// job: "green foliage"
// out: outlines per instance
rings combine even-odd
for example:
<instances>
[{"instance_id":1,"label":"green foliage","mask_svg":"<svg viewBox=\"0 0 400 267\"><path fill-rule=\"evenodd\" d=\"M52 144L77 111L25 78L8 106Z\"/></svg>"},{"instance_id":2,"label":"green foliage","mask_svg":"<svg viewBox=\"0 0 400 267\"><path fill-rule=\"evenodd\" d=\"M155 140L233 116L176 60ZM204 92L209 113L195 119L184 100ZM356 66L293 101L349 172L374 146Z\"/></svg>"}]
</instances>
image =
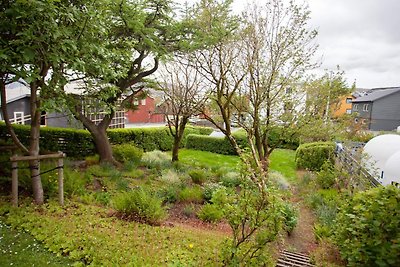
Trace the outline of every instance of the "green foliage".
<instances>
[{"instance_id":1,"label":"green foliage","mask_svg":"<svg viewBox=\"0 0 400 267\"><path fill-rule=\"evenodd\" d=\"M298 217L298 209L291 204L289 203L283 203L282 207L282 211L281 211L284 218L283 219L284 228L288 234L291 234L296 226L297 225Z\"/></svg>"},{"instance_id":2,"label":"green foliage","mask_svg":"<svg viewBox=\"0 0 400 267\"><path fill-rule=\"evenodd\" d=\"M209 175L208 174L205 170L199 169L196 169L189 171L188 174L191 178L193 183L200 185L201 185L207 181Z\"/></svg>"},{"instance_id":3,"label":"green foliage","mask_svg":"<svg viewBox=\"0 0 400 267\"><path fill-rule=\"evenodd\" d=\"M297 168L300 168L310 170L319 170L326 161L329 160L333 163L334 156L334 152L335 144L332 142L317 142L315 143L308 143L300 145L296 151L296 155L295 159Z\"/></svg>"},{"instance_id":4,"label":"green foliage","mask_svg":"<svg viewBox=\"0 0 400 267\"><path fill-rule=\"evenodd\" d=\"M326 161L321 167L320 171L318 173L316 181L319 186L320 187L324 189L328 189L332 187L334 185L338 175L333 164L329 161Z\"/></svg>"},{"instance_id":5,"label":"green foliage","mask_svg":"<svg viewBox=\"0 0 400 267\"><path fill-rule=\"evenodd\" d=\"M92 137L88 131L84 130L65 128L45 127L41 128L40 145L41 153L46 152L53 152L62 151L69 157L81 159L95 154L95 149ZM112 144L122 144L135 143L137 146L145 151L159 150L166 151L172 149L173 139L167 127L161 128L140 128L118 129L113 129L108 131L108 135ZM14 125L15 132L23 144L29 145L29 136L30 126L24 125ZM201 127L188 127L185 130L185 138L189 133L203 134L207 134L213 131L209 128ZM0 121L0 139L4 142L10 142L11 140L4 123Z\"/></svg>"},{"instance_id":6,"label":"green foliage","mask_svg":"<svg viewBox=\"0 0 400 267\"><path fill-rule=\"evenodd\" d=\"M157 150L152 151L144 153L142 159L142 163L146 166L150 168L154 168L161 169L171 166L171 162L170 158L167 154Z\"/></svg>"},{"instance_id":7,"label":"green foliage","mask_svg":"<svg viewBox=\"0 0 400 267\"><path fill-rule=\"evenodd\" d=\"M8 226L2 221L0 219L0 266L25 266L29 264L31 266L68 266L73 264L74 262L65 257L59 256L50 252L39 242L28 233L21 231L17 231Z\"/></svg>"},{"instance_id":8,"label":"green foliage","mask_svg":"<svg viewBox=\"0 0 400 267\"><path fill-rule=\"evenodd\" d=\"M192 134L187 136L185 148L192 149L212 152L215 153L227 155L236 155L235 151L229 142L226 138L214 137L209 136L195 135Z\"/></svg>"},{"instance_id":9,"label":"green foliage","mask_svg":"<svg viewBox=\"0 0 400 267\"><path fill-rule=\"evenodd\" d=\"M333 224L337 214L338 208L341 205L342 201L339 194L337 190L333 189L322 189L315 192L310 195L309 202L311 206L314 210L318 221L321 225L325 225L331 228L333 227Z\"/></svg>"},{"instance_id":10,"label":"green foliage","mask_svg":"<svg viewBox=\"0 0 400 267\"><path fill-rule=\"evenodd\" d=\"M204 221L214 223L218 222L223 218L224 214L223 210L221 210L220 206L212 204L206 203L197 214L200 219Z\"/></svg>"},{"instance_id":11,"label":"green foliage","mask_svg":"<svg viewBox=\"0 0 400 267\"><path fill-rule=\"evenodd\" d=\"M143 155L143 150L138 148L133 144L132 143L126 144L113 145L113 154L116 160L122 162L126 162L131 161L135 163L139 163Z\"/></svg>"},{"instance_id":12,"label":"green foliage","mask_svg":"<svg viewBox=\"0 0 400 267\"><path fill-rule=\"evenodd\" d=\"M228 187L236 187L242 184L243 181L239 173L235 172L229 172L225 174L220 178L220 182L223 186Z\"/></svg>"},{"instance_id":13,"label":"green foliage","mask_svg":"<svg viewBox=\"0 0 400 267\"><path fill-rule=\"evenodd\" d=\"M194 187L186 187L182 189L179 193L179 201L182 202L201 203L205 202L204 201L203 191L201 187L197 186L192 186Z\"/></svg>"},{"instance_id":14,"label":"green foliage","mask_svg":"<svg viewBox=\"0 0 400 267\"><path fill-rule=\"evenodd\" d=\"M78 170L72 170L69 168L64 168L64 192L67 196L71 196L75 195L79 196L84 194L86 190L86 186L91 182L91 176L89 175L82 175L82 173Z\"/></svg>"},{"instance_id":15,"label":"green foliage","mask_svg":"<svg viewBox=\"0 0 400 267\"><path fill-rule=\"evenodd\" d=\"M215 137L200 135L192 134L187 136L185 148L198 150L207 151L220 154L229 155L237 155L236 151L233 148L227 138ZM298 148L299 140L295 137L287 137L284 133L285 129L282 127L273 127L269 132L268 138L270 146L275 148L294 149ZM246 133L243 131L238 131L232 134L240 148L245 148L249 147Z\"/></svg>"},{"instance_id":16,"label":"green foliage","mask_svg":"<svg viewBox=\"0 0 400 267\"><path fill-rule=\"evenodd\" d=\"M210 202L215 192L225 187L218 183L206 183L204 186L204 199L209 202Z\"/></svg>"},{"instance_id":17,"label":"green foliage","mask_svg":"<svg viewBox=\"0 0 400 267\"><path fill-rule=\"evenodd\" d=\"M85 162L87 166L90 166L99 164L100 160L100 158L98 154L93 155L87 156L85 158Z\"/></svg>"},{"instance_id":18,"label":"green foliage","mask_svg":"<svg viewBox=\"0 0 400 267\"><path fill-rule=\"evenodd\" d=\"M340 249L342 257L348 261L348 266L400 266L400 234L399 230L400 226L400 189L393 186L385 187L381 186L370 190L356 194L353 198L341 207L336 221L335 234L335 240Z\"/></svg>"},{"instance_id":19,"label":"green foliage","mask_svg":"<svg viewBox=\"0 0 400 267\"><path fill-rule=\"evenodd\" d=\"M78 266L162 266L179 262L181 266L206 266L221 265L221 260L218 256L218 251L221 243L225 237L217 234L213 231L194 231L178 224L173 227L157 227L119 219L113 216L109 216L109 208L93 205L84 205L80 203L67 201L65 207L60 207L56 201L51 201L39 208L35 205L31 205L29 200L21 203L18 209L12 208L10 204L1 199L0 216L8 225L28 232L37 239L36 243L41 243L50 251L59 255L65 255ZM20 257L26 260L21 266L36 262L32 258L41 256L37 254L33 254L29 248L25 248L26 252L30 253L30 257ZM0 262L15 258L11 257L0 257ZM55 262L56 258L52 255L51 262ZM47 266L46 262L38 266ZM0 247L5 243L0 242Z\"/></svg>"},{"instance_id":20,"label":"green foliage","mask_svg":"<svg viewBox=\"0 0 400 267\"><path fill-rule=\"evenodd\" d=\"M161 188L157 193L161 199L162 198L166 203L174 203L178 201L179 199L179 195L182 189L179 185L174 184L170 184L170 185Z\"/></svg>"},{"instance_id":21,"label":"green foliage","mask_svg":"<svg viewBox=\"0 0 400 267\"><path fill-rule=\"evenodd\" d=\"M142 189L137 189L119 194L113 198L113 205L116 210L120 212L126 216L146 222L153 225L157 225L161 223L163 219L165 219L167 215L165 208L162 207L162 201L161 199Z\"/></svg>"}]
</instances>

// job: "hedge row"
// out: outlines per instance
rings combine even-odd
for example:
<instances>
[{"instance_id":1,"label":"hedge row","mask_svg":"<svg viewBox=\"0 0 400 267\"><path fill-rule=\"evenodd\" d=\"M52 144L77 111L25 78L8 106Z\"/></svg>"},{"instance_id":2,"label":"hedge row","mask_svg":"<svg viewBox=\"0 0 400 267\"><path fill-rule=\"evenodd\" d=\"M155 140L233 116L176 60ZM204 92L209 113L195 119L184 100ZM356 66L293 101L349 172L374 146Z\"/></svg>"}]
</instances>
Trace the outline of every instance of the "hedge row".
<instances>
[{"instance_id":1,"label":"hedge row","mask_svg":"<svg viewBox=\"0 0 400 267\"><path fill-rule=\"evenodd\" d=\"M186 142L186 147L191 149L207 151L220 154L231 155L235 155L237 154L231 145L227 138L205 136L201 135L192 134L187 137ZM277 127L270 131L269 140L269 144L278 148L295 149L297 148L299 144L297 138L285 139L285 135L283 134L284 128ZM246 134L244 131L240 131L233 134L234 137L241 148L248 147L248 142Z\"/></svg>"},{"instance_id":2,"label":"hedge row","mask_svg":"<svg viewBox=\"0 0 400 267\"><path fill-rule=\"evenodd\" d=\"M92 137L88 131L66 128L43 127L41 130L40 143L41 153L62 151L70 157L77 158L82 158L95 153L95 148ZM157 149L164 151L172 149L173 139L167 127L159 127L155 128L140 128L118 129L114 129L107 131L111 144L119 144L133 142L145 151L149 151ZM30 126L24 125L13 125L15 132L23 144L29 145ZM202 127L192 127L188 126L185 131L185 137L189 134L210 134L213 129ZM7 131L4 123L0 123L0 140L11 143L11 139Z\"/></svg>"},{"instance_id":3,"label":"hedge row","mask_svg":"<svg viewBox=\"0 0 400 267\"><path fill-rule=\"evenodd\" d=\"M296 155L295 159L297 168L305 169L309 170L316 171L320 170L322 166L327 160L331 160L333 164L334 156L335 142L316 142L314 143L309 143L303 144L298 147L296 151Z\"/></svg>"}]
</instances>

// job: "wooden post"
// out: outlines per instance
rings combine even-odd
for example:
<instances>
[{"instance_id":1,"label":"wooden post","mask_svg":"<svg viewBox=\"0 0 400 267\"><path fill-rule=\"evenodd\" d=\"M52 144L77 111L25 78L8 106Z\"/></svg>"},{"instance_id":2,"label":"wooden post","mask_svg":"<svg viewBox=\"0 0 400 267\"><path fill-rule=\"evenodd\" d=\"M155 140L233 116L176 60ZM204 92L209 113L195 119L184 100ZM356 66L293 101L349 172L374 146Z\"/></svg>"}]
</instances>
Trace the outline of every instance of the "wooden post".
<instances>
[{"instance_id":1,"label":"wooden post","mask_svg":"<svg viewBox=\"0 0 400 267\"><path fill-rule=\"evenodd\" d=\"M61 206L64 206L64 191L63 178L64 180L63 173L63 157L60 157L58 160L58 190L59 202Z\"/></svg>"},{"instance_id":2,"label":"wooden post","mask_svg":"<svg viewBox=\"0 0 400 267\"><path fill-rule=\"evenodd\" d=\"M16 161L12 161L12 205L16 207L18 207L18 162Z\"/></svg>"}]
</instances>

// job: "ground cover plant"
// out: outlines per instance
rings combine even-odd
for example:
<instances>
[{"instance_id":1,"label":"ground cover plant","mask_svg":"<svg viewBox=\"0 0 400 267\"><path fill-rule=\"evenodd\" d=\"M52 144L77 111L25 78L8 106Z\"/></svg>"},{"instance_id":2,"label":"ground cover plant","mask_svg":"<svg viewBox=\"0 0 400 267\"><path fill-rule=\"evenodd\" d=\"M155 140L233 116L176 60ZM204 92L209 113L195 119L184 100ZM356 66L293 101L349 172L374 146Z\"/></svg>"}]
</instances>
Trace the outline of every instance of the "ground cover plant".
<instances>
[{"instance_id":1,"label":"ground cover plant","mask_svg":"<svg viewBox=\"0 0 400 267\"><path fill-rule=\"evenodd\" d=\"M239 196L233 197L237 189L242 186L238 157L184 149L180 156L182 162L171 164L169 154L159 151L145 152L140 163L127 161L121 169L108 164L97 164L93 162L82 169L72 162L66 162L65 171L65 180L67 203L64 209L52 200L56 198L56 183L54 183L54 194L49 194L49 203L42 207L37 207L30 204L29 199L18 209L13 209L2 199L2 218L12 227L28 231L54 253L67 256L73 261L83 264L139 265L161 265L167 263L175 266L222 265L225 257L221 252L221 247L225 246L230 233L226 231L219 232L212 230L215 224L227 224L227 214L231 213L232 223L237 223L240 218L245 218L246 214L232 208ZM281 171L289 174L293 172L287 165L273 162L281 160L287 162L294 168L294 151L276 150L276 156L272 161L275 171ZM203 219L206 228L199 228L195 225L185 225L185 220L199 221ZM128 251L115 254L109 251L115 251L118 246L129 246ZM254 200L248 199L242 205L257 204ZM290 211L286 209L289 224L293 222ZM265 262L273 262L267 252L264 257ZM282 209L277 206L273 214L279 215ZM179 214L171 214L170 209L176 211L175 204L179 209ZM258 240L271 240L264 236L260 235ZM230 211L220 203L231 205ZM228 195L233 202L228 203ZM159 256L153 257L156 251ZM106 251L107 246L113 248Z\"/></svg>"}]
</instances>

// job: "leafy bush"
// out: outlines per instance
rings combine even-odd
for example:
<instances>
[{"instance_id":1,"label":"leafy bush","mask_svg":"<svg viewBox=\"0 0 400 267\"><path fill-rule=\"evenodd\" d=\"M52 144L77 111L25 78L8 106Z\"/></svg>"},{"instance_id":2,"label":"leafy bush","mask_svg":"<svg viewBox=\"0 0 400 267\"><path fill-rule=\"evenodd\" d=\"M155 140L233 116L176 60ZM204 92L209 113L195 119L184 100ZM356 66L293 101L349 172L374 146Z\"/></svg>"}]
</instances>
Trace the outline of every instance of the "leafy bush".
<instances>
[{"instance_id":1,"label":"leafy bush","mask_svg":"<svg viewBox=\"0 0 400 267\"><path fill-rule=\"evenodd\" d=\"M317 179L316 178L317 183L321 188L326 189L330 188L334 185L338 174L336 173L334 165L329 161L326 161L321 167L320 171L318 172Z\"/></svg>"},{"instance_id":2,"label":"leafy bush","mask_svg":"<svg viewBox=\"0 0 400 267\"><path fill-rule=\"evenodd\" d=\"M203 191L200 186L195 186L193 187L186 187L182 189L179 193L179 201L183 202L202 203L204 200L203 195Z\"/></svg>"},{"instance_id":3,"label":"leafy bush","mask_svg":"<svg viewBox=\"0 0 400 267\"><path fill-rule=\"evenodd\" d=\"M216 191L222 188L224 188L225 187L217 183L208 183L204 185L204 199L209 202L210 202L213 196Z\"/></svg>"},{"instance_id":4,"label":"leafy bush","mask_svg":"<svg viewBox=\"0 0 400 267\"><path fill-rule=\"evenodd\" d=\"M334 155L335 144L332 142L318 142L314 143L309 143L303 144L298 147L296 151L296 164L297 168L300 168L315 171L320 170L323 164L328 160L333 163Z\"/></svg>"},{"instance_id":5,"label":"leafy bush","mask_svg":"<svg viewBox=\"0 0 400 267\"><path fill-rule=\"evenodd\" d=\"M342 257L348 261L348 266L400 266L400 201L400 189L393 186L381 187L380 187L356 194L353 198L340 208L337 219L337 224L335 228L335 240L340 249Z\"/></svg>"},{"instance_id":6,"label":"leafy bush","mask_svg":"<svg viewBox=\"0 0 400 267\"><path fill-rule=\"evenodd\" d=\"M217 205L206 203L208 204L204 205L198 213L199 214L197 214L200 219L204 221L214 223L219 221L223 218L224 214L223 210Z\"/></svg>"},{"instance_id":7,"label":"leafy bush","mask_svg":"<svg viewBox=\"0 0 400 267\"><path fill-rule=\"evenodd\" d=\"M171 161L170 157L166 154L158 150L154 150L154 151L144 153L142 159L142 163L146 166L150 168L156 168L160 169L169 167L171 165Z\"/></svg>"},{"instance_id":8,"label":"leafy bush","mask_svg":"<svg viewBox=\"0 0 400 267\"><path fill-rule=\"evenodd\" d=\"M228 172L220 178L220 181L223 186L228 187L236 187L243 183L239 173L235 172Z\"/></svg>"},{"instance_id":9,"label":"leafy bush","mask_svg":"<svg viewBox=\"0 0 400 267\"><path fill-rule=\"evenodd\" d=\"M171 184L169 185L161 188L157 193L161 199L162 198L166 203L174 203L178 201L179 199L179 195L182 189L181 188L181 187L176 184Z\"/></svg>"},{"instance_id":10,"label":"leafy bush","mask_svg":"<svg viewBox=\"0 0 400 267\"><path fill-rule=\"evenodd\" d=\"M286 233L291 234L296 226L297 225L298 217L298 211L292 204L288 203L283 203L281 212L282 212L283 217L284 229L288 232Z\"/></svg>"},{"instance_id":11,"label":"leafy bush","mask_svg":"<svg viewBox=\"0 0 400 267\"><path fill-rule=\"evenodd\" d=\"M120 212L126 216L155 225L159 225L163 219L168 215L165 209L162 205L162 201L161 199L142 189L137 189L127 192L121 193L113 198L113 205L116 210Z\"/></svg>"},{"instance_id":12,"label":"leafy bush","mask_svg":"<svg viewBox=\"0 0 400 267\"><path fill-rule=\"evenodd\" d=\"M196 169L188 172L188 174L191 178L193 183L201 185L205 182L207 181L208 177L208 173L205 171L200 169Z\"/></svg>"},{"instance_id":13,"label":"leafy bush","mask_svg":"<svg viewBox=\"0 0 400 267\"><path fill-rule=\"evenodd\" d=\"M125 144L113 145L113 154L116 160L122 162L126 162L131 161L135 163L139 163L143 155L143 150L138 148L133 144L129 143Z\"/></svg>"}]
</instances>

